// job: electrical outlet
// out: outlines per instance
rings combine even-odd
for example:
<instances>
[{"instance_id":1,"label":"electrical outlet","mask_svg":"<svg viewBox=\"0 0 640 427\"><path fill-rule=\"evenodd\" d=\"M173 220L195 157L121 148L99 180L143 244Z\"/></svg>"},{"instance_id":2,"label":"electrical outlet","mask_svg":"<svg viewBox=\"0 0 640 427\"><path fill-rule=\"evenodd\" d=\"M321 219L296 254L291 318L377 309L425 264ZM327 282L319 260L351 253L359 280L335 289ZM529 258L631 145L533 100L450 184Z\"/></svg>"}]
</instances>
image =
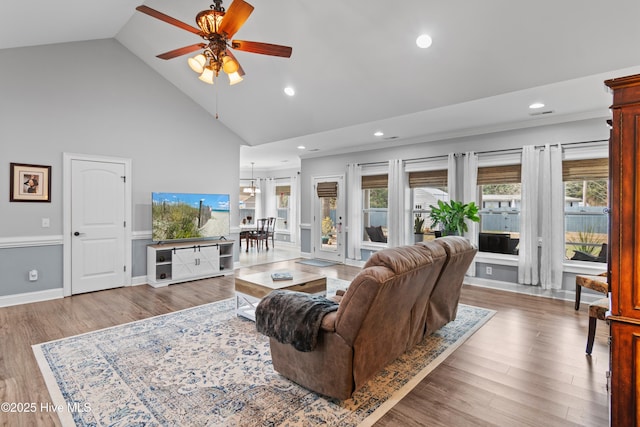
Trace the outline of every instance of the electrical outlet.
<instances>
[{"instance_id":1,"label":"electrical outlet","mask_svg":"<svg viewBox=\"0 0 640 427\"><path fill-rule=\"evenodd\" d=\"M492 267L488 266L486 268L486 274L488 275L492 275Z\"/></svg>"},{"instance_id":2,"label":"electrical outlet","mask_svg":"<svg viewBox=\"0 0 640 427\"><path fill-rule=\"evenodd\" d=\"M42 218L42 227L45 228L49 228L50 226L50 219L48 218Z\"/></svg>"},{"instance_id":3,"label":"electrical outlet","mask_svg":"<svg viewBox=\"0 0 640 427\"><path fill-rule=\"evenodd\" d=\"M37 281L38 279L38 270L37 270L34 269L29 271L29 281Z\"/></svg>"}]
</instances>

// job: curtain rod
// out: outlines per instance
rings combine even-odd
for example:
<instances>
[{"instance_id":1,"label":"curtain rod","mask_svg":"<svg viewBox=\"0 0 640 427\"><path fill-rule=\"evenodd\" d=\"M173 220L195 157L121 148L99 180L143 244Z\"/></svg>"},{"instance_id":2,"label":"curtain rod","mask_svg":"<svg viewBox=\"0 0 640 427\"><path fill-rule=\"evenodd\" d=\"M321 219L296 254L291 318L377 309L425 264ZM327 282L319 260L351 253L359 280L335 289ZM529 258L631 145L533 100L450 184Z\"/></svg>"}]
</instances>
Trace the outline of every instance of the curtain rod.
<instances>
[{"instance_id":1,"label":"curtain rod","mask_svg":"<svg viewBox=\"0 0 640 427\"><path fill-rule=\"evenodd\" d=\"M601 140L579 141L563 143L547 144L550 145L559 145L562 147L577 145L592 144L606 142L608 143L610 141L607 139L603 139ZM476 154L488 154L504 152L512 152L521 151L521 148L511 148L507 149L503 149L482 151L477 151ZM535 145L534 148L544 148L546 144L544 145Z\"/></svg>"},{"instance_id":2,"label":"curtain rod","mask_svg":"<svg viewBox=\"0 0 640 427\"><path fill-rule=\"evenodd\" d=\"M607 139L602 139L600 140L578 141L573 142L550 144L548 145L559 145L563 147L576 145L591 144L606 142L608 143L610 141ZM488 154L504 152L518 152L522 150L522 148L510 148L506 149L502 149L482 151L476 151L475 154ZM436 156L432 156L408 159L404 159L405 162L413 162L423 160L433 160L441 158L447 158L449 155L438 155ZM357 163L360 166L379 165L383 165L389 163L382 161L377 162ZM534 148L544 148L546 145L535 145ZM457 156L461 156L465 153L453 153Z\"/></svg>"},{"instance_id":3,"label":"curtain rod","mask_svg":"<svg viewBox=\"0 0 640 427\"><path fill-rule=\"evenodd\" d=\"M287 176L285 177L267 177L269 178L254 177L253 180L262 179L260 180L271 179L278 180L291 179L291 176ZM240 178L240 181L250 181L253 179L249 178Z\"/></svg>"}]
</instances>

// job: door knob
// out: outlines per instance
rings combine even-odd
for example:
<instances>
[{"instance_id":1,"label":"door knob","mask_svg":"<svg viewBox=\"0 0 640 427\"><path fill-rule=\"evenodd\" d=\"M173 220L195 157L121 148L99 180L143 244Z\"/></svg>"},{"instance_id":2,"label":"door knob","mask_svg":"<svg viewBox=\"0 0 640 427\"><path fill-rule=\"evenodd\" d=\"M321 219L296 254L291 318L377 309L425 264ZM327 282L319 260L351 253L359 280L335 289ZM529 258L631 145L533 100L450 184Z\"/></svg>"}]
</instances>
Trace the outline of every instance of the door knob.
<instances>
[{"instance_id":1,"label":"door knob","mask_svg":"<svg viewBox=\"0 0 640 427\"><path fill-rule=\"evenodd\" d=\"M75 233L74 231L74 236L79 236L81 233L77 231Z\"/></svg>"}]
</instances>

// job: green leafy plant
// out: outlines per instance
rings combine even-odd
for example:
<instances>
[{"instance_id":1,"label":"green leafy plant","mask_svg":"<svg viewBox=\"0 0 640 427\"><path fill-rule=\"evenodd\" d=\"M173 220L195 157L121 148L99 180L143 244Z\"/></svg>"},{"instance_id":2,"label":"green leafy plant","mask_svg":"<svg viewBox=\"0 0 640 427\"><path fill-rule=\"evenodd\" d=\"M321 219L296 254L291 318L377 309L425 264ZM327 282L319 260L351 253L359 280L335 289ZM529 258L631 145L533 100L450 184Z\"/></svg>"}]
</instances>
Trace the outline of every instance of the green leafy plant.
<instances>
[{"instance_id":1,"label":"green leafy plant","mask_svg":"<svg viewBox=\"0 0 640 427\"><path fill-rule=\"evenodd\" d=\"M414 222L414 234L423 234L423 228L425 220L425 219L420 216L416 216Z\"/></svg>"},{"instance_id":2,"label":"green leafy plant","mask_svg":"<svg viewBox=\"0 0 640 427\"><path fill-rule=\"evenodd\" d=\"M438 224L442 226L443 235L457 234L462 235L468 228L465 219L475 222L479 222L478 207L474 202L466 203L455 201L444 202L440 199L437 206L430 205L431 210L430 215L431 223L432 228Z\"/></svg>"}]
</instances>

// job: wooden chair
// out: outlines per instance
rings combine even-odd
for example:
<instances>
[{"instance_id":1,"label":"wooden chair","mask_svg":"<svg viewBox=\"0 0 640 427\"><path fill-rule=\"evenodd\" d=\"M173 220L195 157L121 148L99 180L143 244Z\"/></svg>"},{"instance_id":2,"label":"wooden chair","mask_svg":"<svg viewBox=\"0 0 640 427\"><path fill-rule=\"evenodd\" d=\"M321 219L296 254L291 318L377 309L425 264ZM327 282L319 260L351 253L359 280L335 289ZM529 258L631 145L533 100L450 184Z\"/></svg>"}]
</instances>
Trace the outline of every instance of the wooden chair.
<instances>
[{"instance_id":1,"label":"wooden chair","mask_svg":"<svg viewBox=\"0 0 640 427\"><path fill-rule=\"evenodd\" d=\"M267 226L268 222L267 218L256 219L256 230L251 231L248 237L248 241L250 241L252 247L255 240L257 250L259 251L265 241L267 241ZM249 244L247 244L246 252L248 252ZM268 248L268 242L267 244L267 250Z\"/></svg>"},{"instance_id":2,"label":"wooden chair","mask_svg":"<svg viewBox=\"0 0 640 427\"><path fill-rule=\"evenodd\" d=\"M575 300L575 310L579 310L580 304L581 295L581 291L582 287L584 287L607 295L609 291L608 279L606 271L596 276L590 275L576 275Z\"/></svg>"},{"instance_id":3,"label":"wooden chair","mask_svg":"<svg viewBox=\"0 0 640 427\"><path fill-rule=\"evenodd\" d=\"M268 249L268 239L270 238L272 242L272 247L275 247L274 240L275 230L276 218L274 217L270 217L268 218L267 229L267 251Z\"/></svg>"},{"instance_id":4,"label":"wooden chair","mask_svg":"<svg viewBox=\"0 0 640 427\"><path fill-rule=\"evenodd\" d=\"M603 298L594 302L589 305L589 320L588 335L586 349L586 354L591 355L593 347L595 336L597 320L606 320L606 314L609 310L609 298Z\"/></svg>"}]
</instances>

